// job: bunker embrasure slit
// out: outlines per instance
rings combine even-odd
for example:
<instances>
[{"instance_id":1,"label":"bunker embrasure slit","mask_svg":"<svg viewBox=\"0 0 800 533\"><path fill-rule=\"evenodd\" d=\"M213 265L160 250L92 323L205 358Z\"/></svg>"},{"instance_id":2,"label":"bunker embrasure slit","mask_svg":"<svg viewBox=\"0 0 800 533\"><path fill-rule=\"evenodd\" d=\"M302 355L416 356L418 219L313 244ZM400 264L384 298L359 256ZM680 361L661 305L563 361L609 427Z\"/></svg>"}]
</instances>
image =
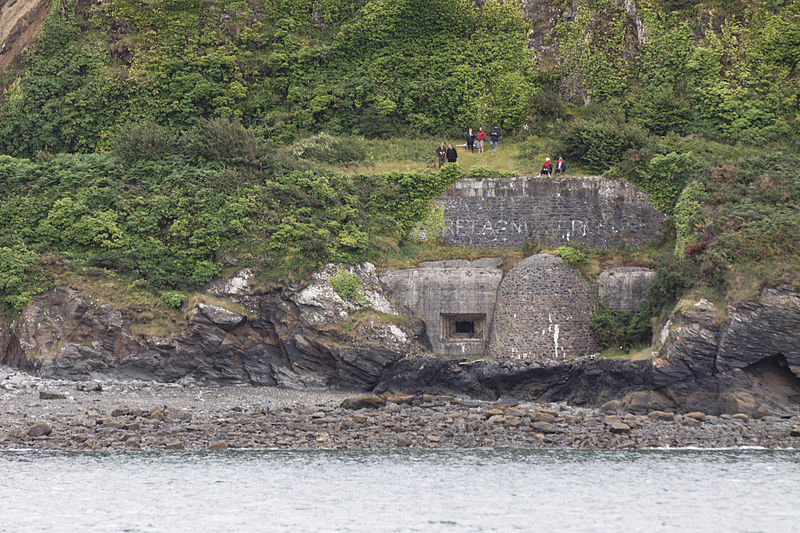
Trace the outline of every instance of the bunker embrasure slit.
<instances>
[{"instance_id":1,"label":"bunker embrasure slit","mask_svg":"<svg viewBox=\"0 0 800 533\"><path fill-rule=\"evenodd\" d=\"M449 313L443 313L440 315L441 323L440 331L442 341L458 341L471 340L484 341L486 338L486 314L480 313L465 314Z\"/></svg>"}]
</instances>

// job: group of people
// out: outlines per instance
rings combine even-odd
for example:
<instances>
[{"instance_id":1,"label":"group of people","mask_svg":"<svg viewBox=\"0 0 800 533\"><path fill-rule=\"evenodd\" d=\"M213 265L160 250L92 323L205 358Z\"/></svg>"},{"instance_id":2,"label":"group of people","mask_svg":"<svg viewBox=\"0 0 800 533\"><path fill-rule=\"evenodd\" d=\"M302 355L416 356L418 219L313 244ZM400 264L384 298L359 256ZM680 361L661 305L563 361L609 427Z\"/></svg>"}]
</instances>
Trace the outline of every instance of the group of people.
<instances>
[{"instance_id":1,"label":"group of people","mask_svg":"<svg viewBox=\"0 0 800 533\"><path fill-rule=\"evenodd\" d=\"M480 127L477 133L473 133L473 128L468 128L468 131L466 135L466 148L472 152L475 152L475 148L480 153L484 153L484 142L487 134ZM498 127L494 126L489 133L490 145L492 150L496 150L501 134Z\"/></svg>"},{"instance_id":2,"label":"group of people","mask_svg":"<svg viewBox=\"0 0 800 533\"><path fill-rule=\"evenodd\" d=\"M483 153L486 134L482 128L479 128L478 132L474 133L472 128L469 128L465 138L467 151ZM450 143L446 149L443 141L436 151L440 168L446 162L451 163L455 163L458 155L455 147ZM489 141L491 149L496 151L501 134L498 127L494 126L489 133Z\"/></svg>"},{"instance_id":3,"label":"group of people","mask_svg":"<svg viewBox=\"0 0 800 533\"><path fill-rule=\"evenodd\" d=\"M483 153L486 134L481 127L477 133L473 133L473 129L469 128L466 135L466 147L469 151ZM554 164L549 157L546 157L543 165L537 177L541 177L544 173L548 176L563 174L566 172L566 162L560 156ZM446 148L443 141L436 151L438 162L440 169L446 162L454 164L457 160L458 154L456 149L453 144L449 144ZM494 125L489 134L491 149L496 151L501 134L498 127Z\"/></svg>"},{"instance_id":4,"label":"group of people","mask_svg":"<svg viewBox=\"0 0 800 533\"><path fill-rule=\"evenodd\" d=\"M554 165L549 157L546 157L543 165L537 177L540 177L544 174L551 176L555 172L556 175L562 174L561 175L565 174L566 170L566 164L563 158L560 156Z\"/></svg>"}]
</instances>

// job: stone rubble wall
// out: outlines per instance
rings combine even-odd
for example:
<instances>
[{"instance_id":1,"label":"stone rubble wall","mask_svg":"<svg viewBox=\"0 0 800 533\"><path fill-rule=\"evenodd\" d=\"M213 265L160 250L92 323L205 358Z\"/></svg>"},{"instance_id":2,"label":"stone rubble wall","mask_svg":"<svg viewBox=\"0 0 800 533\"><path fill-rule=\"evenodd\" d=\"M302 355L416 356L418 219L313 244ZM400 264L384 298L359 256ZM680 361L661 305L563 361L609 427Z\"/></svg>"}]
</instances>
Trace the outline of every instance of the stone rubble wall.
<instances>
[{"instance_id":1,"label":"stone rubble wall","mask_svg":"<svg viewBox=\"0 0 800 533\"><path fill-rule=\"evenodd\" d=\"M599 248L608 248L623 245L639 246L648 243L660 232L666 217L652 206L646 194L625 180L609 180L597 177L570 177L548 178L516 177L518 178L463 179L446 190L434 203L445 208L444 215L445 228L442 235L446 244L456 246L495 248L520 248L531 242L568 245L576 242Z\"/></svg>"},{"instance_id":2,"label":"stone rubble wall","mask_svg":"<svg viewBox=\"0 0 800 533\"><path fill-rule=\"evenodd\" d=\"M559 358L589 355L597 352L589 327L591 313L596 304L596 296L594 290L578 273L559 258L549 254L541 254L524 259L507 274L500 286L489 343L488 356L500 359L536 359Z\"/></svg>"}]
</instances>

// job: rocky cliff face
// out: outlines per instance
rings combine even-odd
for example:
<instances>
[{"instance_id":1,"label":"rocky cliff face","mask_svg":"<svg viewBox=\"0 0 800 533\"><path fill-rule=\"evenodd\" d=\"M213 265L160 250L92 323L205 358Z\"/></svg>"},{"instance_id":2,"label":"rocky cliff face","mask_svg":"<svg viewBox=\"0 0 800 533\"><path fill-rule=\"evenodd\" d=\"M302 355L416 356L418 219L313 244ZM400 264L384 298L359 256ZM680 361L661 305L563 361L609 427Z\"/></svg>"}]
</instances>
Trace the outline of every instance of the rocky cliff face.
<instances>
[{"instance_id":1,"label":"rocky cliff face","mask_svg":"<svg viewBox=\"0 0 800 533\"><path fill-rule=\"evenodd\" d=\"M366 310L363 303L341 300L327 281L340 268L331 264L304 285L256 294L248 286L248 273L209 285L205 292L220 299L191 306L185 328L166 337L136 337L126 313L107 304L96 304L78 290L63 286L36 298L15 321L0 328L0 362L46 376L71 379L104 378L140 379L188 384L261 385L306 389L321 388L360 391L453 394L485 399L508 397L536 401L563 401L579 405L603 405L609 411L644 413L654 410L702 411L711 414L743 412L755 416L787 416L800 409L800 293L787 287L765 289L756 300L729 307L722 319L709 301L682 303L663 330L661 347L654 358L644 361L614 361L589 357L561 360L484 360L471 362L431 358L424 323L389 299L371 264L345 268L362 279L364 300L374 311Z\"/></svg>"},{"instance_id":2,"label":"rocky cliff face","mask_svg":"<svg viewBox=\"0 0 800 533\"><path fill-rule=\"evenodd\" d=\"M138 338L131 333L131 319L109 304L92 305L85 294L68 287L60 287L36 298L12 324L0 328L0 362L32 371L44 376L72 379L107 377L218 385L268 385L295 388L324 388L354 390L371 390L389 366L401 358L427 349L424 325L407 310L393 305L385 297L372 265L347 268L361 277L364 287L364 304L342 300L327 283L327 277L336 273L336 266L330 265L304 286L261 294L251 294L245 271L235 278L210 285L207 292L244 306L249 312L243 313L218 305L202 302L187 311L189 317L185 329L165 337ZM347 312L360 310L366 306L396 315L396 320L382 315L358 321L351 321Z\"/></svg>"},{"instance_id":3,"label":"rocky cliff face","mask_svg":"<svg viewBox=\"0 0 800 533\"><path fill-rule=\"evenodd\" d=\"M24 49L38 38L41 25L47 13L49 4L48 0L0 0L0 69L5 68L13 59L21 54Z\"/></svg>"},{"instance_id":4,"label":"rocky cliff face","mask_svg":"<svg viewBox=\"0 0 800 533\"><path fill-rule=\"evenodd\" d=\"M654 388L664 392L672 401L709 412L737 410L750 413L781 411L785 406L800 404L800 293L784 286L777 288L765 288L755 300L727 307L725 320L715 316L713 304L706 300L683 302L673 314L661 332L661 346L650 370Z\"/></svg>"}]
</instances>

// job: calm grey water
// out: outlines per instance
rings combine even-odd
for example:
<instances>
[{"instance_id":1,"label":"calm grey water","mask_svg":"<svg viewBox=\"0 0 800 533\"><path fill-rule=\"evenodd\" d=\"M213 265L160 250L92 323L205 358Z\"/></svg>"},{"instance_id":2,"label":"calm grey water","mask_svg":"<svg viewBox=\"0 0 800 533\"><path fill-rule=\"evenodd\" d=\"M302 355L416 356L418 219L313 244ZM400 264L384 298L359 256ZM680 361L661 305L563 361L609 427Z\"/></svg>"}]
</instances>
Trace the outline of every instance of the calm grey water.
<instances>
[{"instance_id":1,"label":"calm grey water","mask_svg":"<svg viewBox=\"0 0 800 533\"><path fill-rule=\"evenodd\" d=\"M800 451L725 450L721 451L670 450L635 452L545 451L334 452L228 451L213 453L124 453L102 454L0 451L0 531L128 531L132 532L167 531L384 532L639 531L800 532Z\"/></svg>"}]
</instances>

